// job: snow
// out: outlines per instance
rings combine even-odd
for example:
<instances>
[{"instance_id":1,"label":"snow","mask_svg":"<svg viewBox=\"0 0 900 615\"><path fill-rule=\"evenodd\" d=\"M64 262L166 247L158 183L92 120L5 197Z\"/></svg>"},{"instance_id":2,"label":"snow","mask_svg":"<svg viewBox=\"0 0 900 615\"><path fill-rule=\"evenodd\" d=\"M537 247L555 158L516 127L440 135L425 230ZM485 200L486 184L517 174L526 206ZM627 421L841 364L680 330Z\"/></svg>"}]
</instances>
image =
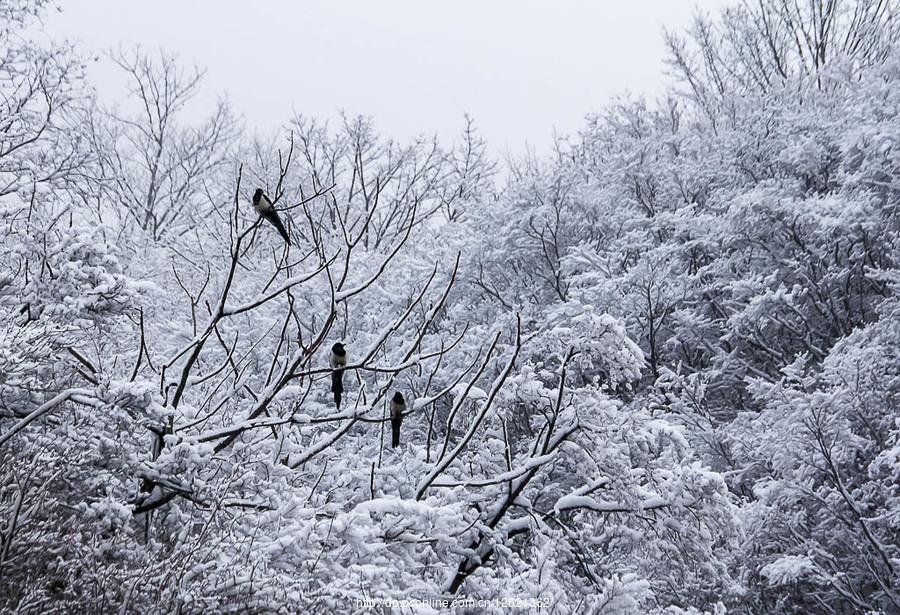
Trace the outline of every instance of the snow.
<instances>
[{"instance_id":1,"label":"snow","mask_svg":"<svg viewBox=\"0 0 900 615\"><path fill-rule=\"evenodd\" d=\"M450 394L453 398L457 399L464 396L465 399L475 401L485 399L489 396L486 391L476 386L471 386L466 394L467 383L460 383L451 390Z\"/></svg>"},{"instance_id":2,"label":"snow","mask_svg":"<svg viewBox=\"0 0 900 615\"><path fill-rule=\"evenodd\" d=\"M815 574L817 567L810 557L806 556L788 555L779 558L773 562L766 565L761 568L760 573L767 581L770 585L781 585L791 583Z\"/></svg>"},{"instance_id":3,"label":"snow","mask_svg":"<svg viewBox=\"0 0 900 615\"><path fill-rule=\"evenodd\" d=\"M487 602L455 609L504 613L503 599L528 600L522 612L718 615L775 606L783 612L893 612L890 566L900 552L900 418L900 230L900 48L894 9L858 12L852 0L823 29L816 3L799 3L788 17L776 0L749 3L723 17L706 16L666 48L672 83L654 100L622 99L601 108L554 151L497 161L470 120L458 140L402 139L380 134L372 118L344 115L335 123L297 115L264 139L222 103L202 107L208 87L180 60L143 49L119 49L111 66L131 83L121 107L95 89L76 43L57 46L41 32L44 2L17 0L0 9L0 496L4 582L0 611L98 612L351 612L357 598L465 597ZM292 245L262 226L249 198L257 188L276 196ZM326 356L337 339L349 348L342 406L337 408ZM826 64L769 38L772 32L802 41L810 31L828 38ZM408 402L396 448L388 401L399 390ZM746 49L783 50L779 65ZM277 98L282 85L275 77L263 89Z\"/></svg>"}]
</instances>

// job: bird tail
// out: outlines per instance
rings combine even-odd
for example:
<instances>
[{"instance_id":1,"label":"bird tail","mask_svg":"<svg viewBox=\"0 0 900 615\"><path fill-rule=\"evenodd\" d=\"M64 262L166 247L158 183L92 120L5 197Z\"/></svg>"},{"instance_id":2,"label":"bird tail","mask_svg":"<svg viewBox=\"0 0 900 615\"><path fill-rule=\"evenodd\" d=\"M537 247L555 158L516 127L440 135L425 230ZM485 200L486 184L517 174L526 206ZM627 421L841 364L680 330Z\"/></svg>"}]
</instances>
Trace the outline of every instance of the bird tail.
<instances>
[{"instance_id":1,"label":"bird tail","mask_svg":"<svg viewBox=\"0 0 900 615\"><path fill-rule=\"evenodd\" d=\"M267 214L267 217L270 221L276 228L287 244L291 246L291 243L287 231L279 217L277 213L273 210Z\"/></svg>"},{"instance_id":2,"label":"bird tail","mask_svg":"<svg viewBox=\"0 0 900 615\"><path fill-rule=\"evenodd\" d=\"M391 445L393 449L400 445L400 431L402 419L393 418L391 421L392 433L392 441Z\"/></svg>"},{"instance_id":3,"label":"bird tail","mask_svg":"<svg viewBox=\"0 0 900 615\"><path fill-rule=\"evenodd\" d=\"M337 367L332 372L332 384L331 389L333 393L337 409L340 410L341 399L343 391L343 385L342 380L344 371L342 367Z\"/></svg>"}]
</instances>

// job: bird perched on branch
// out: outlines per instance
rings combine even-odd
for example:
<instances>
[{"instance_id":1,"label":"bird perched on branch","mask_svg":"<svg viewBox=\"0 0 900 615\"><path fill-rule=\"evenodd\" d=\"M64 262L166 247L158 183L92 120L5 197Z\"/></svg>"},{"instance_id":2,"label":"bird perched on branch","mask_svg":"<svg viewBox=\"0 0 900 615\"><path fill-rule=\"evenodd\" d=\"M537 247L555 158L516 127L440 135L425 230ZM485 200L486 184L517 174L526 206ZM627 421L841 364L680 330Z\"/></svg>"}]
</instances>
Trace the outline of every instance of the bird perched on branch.
<instances>
[{"instance_id":1,"label":"bird perched on branch","mask_svg":"<svg viewBox=\"0 0 900 615\"><path fill-rule=\"evenodd\" d=\"M406 408L406 403L402 394L398 390L391 399L390 406L391 417L392 439L391 447L396 449L400 444L400 431L404 412Z\"/></svg>"},{"instance_id":2,"label":"bird perched on branch","mask_svg":"<svg viewBox=\"0 0 900 615\"><path fill-rule=\"evenodd\" d=\"M343 376L344 368L347 363L347 355L346 350L343 344L339 342L333 345L332 348L329 363L332 369L332 385L331 389L333 394L337 409L340 410L341 401L343 390Z\"/></svg>"},{"instance_id":3,"label":"bird perched on branch","mask_svg":"<svg viewBox=\"0 0 900 615\"><path fill-rule=\"evenodd\" d=\"M289 246L290 244L289 236L273 204L269 199L261 188L257 188L253 196L252 201L254 208L260 216L270 222L278 231Z\"/></svg>"}]
</instances>

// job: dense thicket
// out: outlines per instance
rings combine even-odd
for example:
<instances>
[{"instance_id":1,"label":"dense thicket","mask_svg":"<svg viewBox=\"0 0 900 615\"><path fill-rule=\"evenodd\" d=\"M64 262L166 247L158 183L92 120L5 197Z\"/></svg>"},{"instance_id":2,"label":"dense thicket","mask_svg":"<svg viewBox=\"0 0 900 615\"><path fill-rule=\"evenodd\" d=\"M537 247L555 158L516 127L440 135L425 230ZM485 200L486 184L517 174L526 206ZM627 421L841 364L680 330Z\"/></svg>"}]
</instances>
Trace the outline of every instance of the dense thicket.
<instances>
[{"instance_id":1,"label":"dense thicket","mask_svg":"<svg viewBox=\"0 0 900 615\"><path fill-rule=\"evenodd\" d=\"M349 612L360 598L538 598L548 613L900 613L900 221L900 53L896 2L865 0L745 3L667 37L672 86L660 102L622 100L591 116L577 138L559 142L554 154L496 164L471 121L450 147L425 139L403 144L380 137L367 118L344 117L336 126L296 116L275 136L252 137L223 102L201 123L186 122L182 111L203 80L171 57L135 52L114 57L133 85L128 103L116 108L94 98L74 48L37 46L27 35L43 3L18 0L0 5L0 602L12 612ZM285 219L291 246L254 212L249 197L264 187ZM349 348L342 405L333 402L328 356L336 340ZM398 390L408 399L398 448L390 448L388 400Z\"/></svg>"}]
</instances>

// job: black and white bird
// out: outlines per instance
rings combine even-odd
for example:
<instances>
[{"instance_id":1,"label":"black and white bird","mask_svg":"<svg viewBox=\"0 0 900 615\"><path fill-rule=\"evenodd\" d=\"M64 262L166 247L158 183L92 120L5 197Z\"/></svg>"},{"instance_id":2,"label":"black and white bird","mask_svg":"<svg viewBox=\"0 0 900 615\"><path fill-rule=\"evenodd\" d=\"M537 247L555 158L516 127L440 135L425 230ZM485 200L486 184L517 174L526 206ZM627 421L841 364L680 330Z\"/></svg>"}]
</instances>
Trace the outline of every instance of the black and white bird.
<instances>
[{"instance_id":1,"label":"black and white bird","mask_svg":"<svg viewBox=\"0 0 900 615\"><path fill-rule=\"evenodd\" d=\"M342 343L338 342L332 346L331 353L329 360L330 367L332 368L332 385L331 389L333 394L337 409L340 410L341 401L343 390L343 376L344 368L347 363L347 355L345 347Z\"/></svg>"},{"instance_id":2,"label":"black and white bird","mask_svg":"<svg viewBox=\"0 0 900 615\"><path fill-rule=\"evenodd\" d=\"M400 445L400 431L404 413L406 408L406 403L402 394L398 390L391 399L390 406L391 417L392 439L391 445L394 449Z\"/></svg>"},{"instance_id":3,"label":"black and white bird","mask_svg":"<svg viewBox=\"0 0 900 615\"><path fill-rule=\"evenodd\" d=\"M261 188L257 188L253 196L252 202L255 209L260 216L274 225L289 246L290 244L289 236L273 204Z\"/></svg>"}]
</instances>

